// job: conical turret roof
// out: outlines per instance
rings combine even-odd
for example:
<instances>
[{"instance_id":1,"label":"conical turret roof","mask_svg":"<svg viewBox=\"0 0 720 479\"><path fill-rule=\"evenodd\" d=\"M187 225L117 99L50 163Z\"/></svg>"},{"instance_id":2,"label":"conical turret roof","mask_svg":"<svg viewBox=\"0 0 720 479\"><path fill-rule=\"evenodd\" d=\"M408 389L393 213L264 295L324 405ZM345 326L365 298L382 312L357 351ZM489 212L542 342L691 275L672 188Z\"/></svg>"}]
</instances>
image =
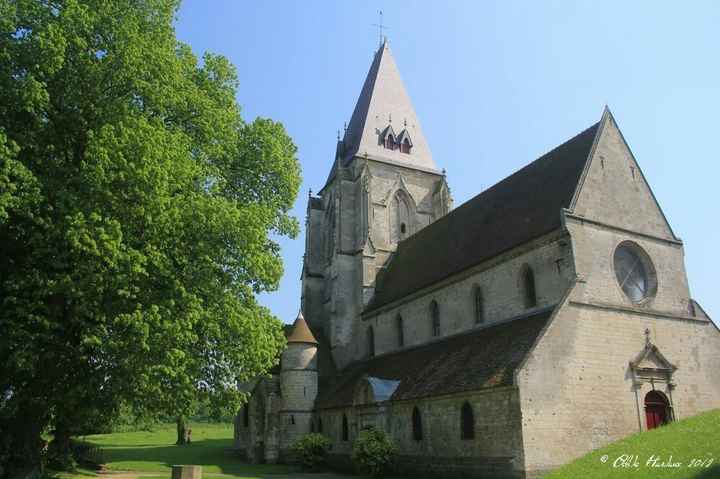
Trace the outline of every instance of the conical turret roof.
<instances>
[{"instance_id":1,"label":"conical turret roof","mask_svg":"<svg viewBox=\"0 0 720 479\"><path fill-rule=\"evenodd\" d=\"M408 167L424 170L438 171L414 109L403 83L394 58L386 40L376 53L343 139L344 147L343 159L347 164L353 156L367 156L372 159L401 164ZM398 149L386 149L383 144L384 136L391 128L399 136L408 137L412 146L409 153L402 152Z\"/></svg>"},{"instance_id":2,"label":"conical turret roof","mask_svg":"<svg viewBox=\"0 0 720 479\"><path fill-rule=\"evenodd\" d=\"M300 311L293 325L292 331L287 340L288 343L303 343L318 344L315 338L305 320L301 310Z\"/></svg>"}]
</instances>

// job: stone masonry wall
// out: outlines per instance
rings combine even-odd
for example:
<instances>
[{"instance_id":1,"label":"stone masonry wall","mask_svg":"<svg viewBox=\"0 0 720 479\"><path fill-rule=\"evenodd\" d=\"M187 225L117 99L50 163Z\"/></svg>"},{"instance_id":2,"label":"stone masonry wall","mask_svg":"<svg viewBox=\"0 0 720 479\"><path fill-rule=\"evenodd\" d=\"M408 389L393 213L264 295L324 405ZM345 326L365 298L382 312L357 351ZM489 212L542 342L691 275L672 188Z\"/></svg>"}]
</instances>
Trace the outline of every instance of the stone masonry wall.
<instances>
[{"instance_id":1,"label":"stone masonry wall","mask_svg":"<svg viewBox=\"0 0 720 479\"><path fill-rule=\"evenodd\" d=\"M518 375L523 418L523 436L525 447L526 466L529 471L543 471L563 464L591 450L646 428L644 397L653 387L669 397L676 418L680 419L720 406L720 333L715 325L703 317L694 317L689 313L687 302L690 295L684 269L682 245L672 239L659 238L570 218L566 222L570 231L578 276L577 283ZM623 293L615 277L612 258L617 245L624 241L633 241L647 253L655 268L657 277L657 291L654 297L635 305ZM663 381L635 383L629 364L644 349L646 328L650 333L650 339L664 357L678 369L672 376L673 388Z\"/></svg>"},{"instance_id":2,"label":"stone masonry wall","mask_svg":"<svg viewBox=\"0 0 720 479\"><path fill-rule=\"evenodd\" d=\"M520 477L523 463L519 400L516 387L509 387L449 396L397 403L383 403L382 407L367 405L338 410L320 411L324 428L323 433L332 440L332 454L336 456L347 456L351 453L352 445L363 425L371 424L386 431L398 447L399 466L402 471L416 477L427 473L444 471L446 478L455 475L466 477L470 474L495 474L499 477ZM473 407L475 439L461 439L460 409L466 400ZM412 410L417 406L422 414L423 439L419 441L412 440ZM349 441L342 441L342 415L347 415L349 428Z\"/></svg>"},{"instance_id":3,"label":"stone masonry wall","mask_svg":"<svg viewBox=\"0 0 720 479\"><path fill-rule=\"evenodd\" d=\"M644 349L644 328L650 328L653 342L667 359L679 368L672 377L677 387L671 391L660 381L654 386L671 398L675 415L679 419L710 409L720 407L720 334L712 323L688 319L670 319L617 311L596 309L570 304L561 309L518 377L521 398L526 465L528 471L545 470L559 466L589 451L646 428L643 400L652 385L645 383L638 389L634 385L629 363Z\"/></svg>"},{"instance_id":4,"label":"stone masonry wall","mask_svg":"<svg viewBox=\"0 0 720 479\"><path fill-rule=\"evenodd\" d=\"M398 340L397 315L402 316L404 329L404 348L440 339L432 336L432 324L429 305L433 299L438 303L440 312L440 338L468 330L476 326L474 296L476 286L481 287L484 304L484 324L505 320L529 311L525 306L522 276L523 266L531 266L535 276L538 309L558 302L575 276L571 260L571 252L568 239L555 234L510 252L490 263L481 265L410 298L406 301L393 307L384 309L378 314L365 318L364 328L373 327L374 331L376 355L400 349ZM366 333L359 336L356 355L367 357L369 349Z\"/></svg>"}]
</instances>

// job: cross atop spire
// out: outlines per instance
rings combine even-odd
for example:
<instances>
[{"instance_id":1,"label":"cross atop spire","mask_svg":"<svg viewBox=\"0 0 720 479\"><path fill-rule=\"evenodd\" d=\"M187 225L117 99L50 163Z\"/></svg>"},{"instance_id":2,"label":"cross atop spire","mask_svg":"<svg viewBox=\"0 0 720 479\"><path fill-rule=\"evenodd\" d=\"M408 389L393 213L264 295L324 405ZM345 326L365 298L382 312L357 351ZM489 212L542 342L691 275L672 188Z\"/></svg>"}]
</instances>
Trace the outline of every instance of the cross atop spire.
<instances>
[{"instance_id":1,"label":"cross atop spire","mask_svg":"<svg viewBox=\"0 0 720 479\"><path fill-rule=\"evenodd\" d=\"M379 48L382 48L385 38L383 34L383 30L389 28L383 24L383 13L381 9L379 12L379 22L378 24L374 24L372 25L378 27L379 33Z\"/></svg>"}]
</instances>

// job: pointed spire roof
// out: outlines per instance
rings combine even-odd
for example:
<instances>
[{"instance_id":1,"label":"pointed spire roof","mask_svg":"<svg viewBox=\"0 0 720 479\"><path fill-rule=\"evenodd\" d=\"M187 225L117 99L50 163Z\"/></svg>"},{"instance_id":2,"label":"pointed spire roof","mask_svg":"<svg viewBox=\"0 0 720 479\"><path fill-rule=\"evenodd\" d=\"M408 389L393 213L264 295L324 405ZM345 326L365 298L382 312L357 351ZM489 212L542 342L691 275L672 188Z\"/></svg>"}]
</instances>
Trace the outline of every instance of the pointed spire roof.
<instances>
[{"instance_id":1,"label":"pointed spire roof","mask_svg":"<svg viewBox=\"0 0 720 479\"><path fill-rule=\"evenodd\" d=\"M307 324L301 311L299 311L298 315L293 325L292 331L287 339L287 343L303 343L318 344L318 343Z\"/></svg>"},{"instance_id":2,"label":"pointed spire roof","mask_svg":"<svg viewBox=\"0 0 720 479\"><path fill-rule=\"evenodd\" d=\"M386 39L376 53L343 139L344 147L343 163L347 164L355 156L363 156L380 161L385 161L423 170L438 171L414 109L403 83L397 66ZM384 148L381 136L390 126L397 132L405 130L412 144L411 153L401 153L399 149L392 150Z\"/></svg>"}]
</instances>

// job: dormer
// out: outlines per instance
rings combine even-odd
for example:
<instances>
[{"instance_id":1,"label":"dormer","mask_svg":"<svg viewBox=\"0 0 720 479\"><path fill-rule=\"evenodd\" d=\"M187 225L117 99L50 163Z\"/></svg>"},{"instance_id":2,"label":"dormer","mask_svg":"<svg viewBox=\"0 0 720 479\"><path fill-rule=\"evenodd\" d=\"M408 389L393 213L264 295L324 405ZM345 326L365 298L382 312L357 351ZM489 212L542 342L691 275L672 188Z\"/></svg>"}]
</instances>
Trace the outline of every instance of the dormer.
<instances>
[{"instance_id":1,"label":"dormer","mask_svg":"<svg viewBox=\"0 0 720 479\"><path fill-rule=\"evenodd\" d=\"M398 138L393 129L392 125L388 125L383 131L380 137L379 143L383 145L385 149L394 150L396 149L397 139Z\"/></svg>"},{"instance_id":2,"label":"dormer","mask_svg":"<svg viewBox=\"0 0 720 479\"><path fill-rule=\"evenodd\" d=\"M410 154L413 144L407 129L403 129L397 138L397 143L401 153Z\"/></svg>"}]
</instances>

